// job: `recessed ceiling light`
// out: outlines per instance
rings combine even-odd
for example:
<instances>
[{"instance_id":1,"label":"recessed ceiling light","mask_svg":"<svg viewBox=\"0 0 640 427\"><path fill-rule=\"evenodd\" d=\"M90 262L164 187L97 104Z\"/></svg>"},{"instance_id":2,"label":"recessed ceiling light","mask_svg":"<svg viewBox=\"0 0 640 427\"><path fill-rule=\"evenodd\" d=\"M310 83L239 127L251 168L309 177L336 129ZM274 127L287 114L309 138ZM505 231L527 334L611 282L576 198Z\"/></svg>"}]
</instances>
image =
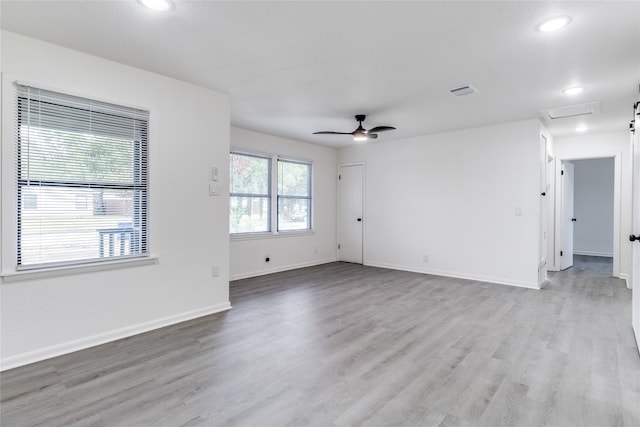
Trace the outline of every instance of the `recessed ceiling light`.
<instances>
[{"instance_id":1,"label":"recessed ceiling light","mask_svg":"<svg viewBox=\"0 0 640 427\"><path fill-rule=\"evenodd\" d=\"M566 16L559 17L553 18L543 22L537 26L538 31L543 32L550 32L558 30L563 27L567 25L570 21L570 17Z\"/></svg>"},{"instance_id":2,"label":"recessed ceiling light","mask_svg":"<svg viewBox=\"0 0 640 427\"><path fill-rule=\"evenodd\" d=\"M585 125L578 125L575 130L578 132L584 132L589 128Z\"/></svg>"},{"instance_id":3,"label":"recessed ceiling light","mask_svg":"<svg viewBox=\"0 0 640 427\"><path fill-rule=\"evenodd\" d=\"M575 87L570 87L564 90L563 91L564 94L570 95L574 95L579 93L583 91L584 89L584 87L578 86L573 86Z\"/></svg>"},{"instance_id":4,"label":"recessed ceiling light","mask_svg":"<svg viewBox=\"0 0 640 427\"><path fill-rule=\"evenodd\" d=\"M157 11L167 11L171 9L172 7L172 3L168 0L139 0L144 6L152 10Z\"/></svg>"}]
</instances>

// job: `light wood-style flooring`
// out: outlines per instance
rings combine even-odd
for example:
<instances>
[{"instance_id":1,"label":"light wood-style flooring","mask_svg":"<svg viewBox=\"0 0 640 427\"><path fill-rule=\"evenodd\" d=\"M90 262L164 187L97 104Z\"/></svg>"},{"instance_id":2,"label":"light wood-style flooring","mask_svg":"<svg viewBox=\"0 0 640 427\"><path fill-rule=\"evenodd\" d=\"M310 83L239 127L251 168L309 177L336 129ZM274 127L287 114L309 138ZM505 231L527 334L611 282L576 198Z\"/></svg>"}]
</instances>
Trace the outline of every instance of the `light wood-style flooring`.
<instances>
[{"instance_id":1,"label":"light wood-style flooring","mask_svg":"<svg viewBox=\"0 0 640 427\"><path fill-rule=\"evenodd\" d=\"M556 426L640 426L640 360L630 325L631 293L620 279L612 279L609 261L576 256L576 267L551 275L550 283L541 291L341 263L334 263L233 282L231 288L232 310L1 373L1 427L20 426Z\"/></svg>"}]
</instances>

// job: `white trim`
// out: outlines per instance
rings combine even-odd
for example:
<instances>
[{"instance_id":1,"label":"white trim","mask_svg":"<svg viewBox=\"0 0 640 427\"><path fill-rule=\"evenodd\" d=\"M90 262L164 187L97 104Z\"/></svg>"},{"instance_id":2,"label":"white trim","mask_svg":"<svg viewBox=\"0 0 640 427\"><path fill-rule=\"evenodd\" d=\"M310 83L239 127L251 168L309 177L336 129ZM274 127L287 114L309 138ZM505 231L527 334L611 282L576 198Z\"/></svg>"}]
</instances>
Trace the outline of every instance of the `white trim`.
<instances>
[{"instance_id":1,"label":"white trim","mask_svg":"<svg viewBox=\"0 0 640 427\"><path fill-rule=\"evenodd\" d=\"M629 275L625 273L622 273L618 276L614 276L625 281L626 287L628 289L632 289L632 285L631 282Z\"/></svg>"},{"instance_id":2,"label":"white trim","mask_svg":"<svg viewBox=\"0 0 640 427\"><path fill-rule=\"evenodd\" d=\"M328 258L320 260L316 260L302 263L294 264L272 268L270 269L244 273L233 275L230 277L230 281L238 280L270 274L302 268L325 264L338 261L335 257L333 258Z\"/></svg>"},{"instance_id":3,"label":"white trim","mask_svg":"<svg viewBox=\"0 0 640 427\"><path fill-rule=\"evenodd\" d=\"M577 250L574 249L574 255L594 256L599 257L605 257L612 258L614 253L608 252L586 251Z\"/></svg>"},{"instance_id":4,"label":"white trim","mask_svg":"<svg viewBox=\"0 0 640 427\"><path fill-rule=\"evenodd\" d=\"M384 263L367 263L366 265L368 266L398 270L424 274L428 274L474 281L525 288L529 289L540 290L540 284L533 282L527 282L515 281L508 279L490 276L485 276L462 273L440 270L421 269L407 266Z\"/></svg>"},{"instance_id":5,"label":"white trim","mask_svg":"<svg viewBox=\"0 0 640 427\"><path fill-rule=\"evenodd\" d=\"M304 229L302 230L284 230L277 232L268 232L246 233L230 233L230 241L232 242L237 241L254 240L276 238L297 237L315 235L315 230L311 229Z\"/></svg>"},{"instance_id":6,"label":"white trim","mask_svg":"<svg viewBox=\"0 0 640 427\"><path fill-rule=\"evenodd\" d=\"M4 358L0 360L0 371L7 370L77 351L125 338L140 334L146 332L208 315L228 310L232 308L229 302L219 304L139 324L130 326L107 332L74 340L44 348Z\"/></svg>"},{"instance_id":7,"label":"white trim","mask_svg":"<svg viewBox=\"0 0 640 427\"><path fill-rule=\"evenodd\" d=\"M76 274L81 274L99 271L103 271L148 265L159 264L159 257L152 256L141 258L108 261L55 267L7 272L0 273L0 278L2 278L2 283L65 276Z\"/></svg>"}]
</instances>

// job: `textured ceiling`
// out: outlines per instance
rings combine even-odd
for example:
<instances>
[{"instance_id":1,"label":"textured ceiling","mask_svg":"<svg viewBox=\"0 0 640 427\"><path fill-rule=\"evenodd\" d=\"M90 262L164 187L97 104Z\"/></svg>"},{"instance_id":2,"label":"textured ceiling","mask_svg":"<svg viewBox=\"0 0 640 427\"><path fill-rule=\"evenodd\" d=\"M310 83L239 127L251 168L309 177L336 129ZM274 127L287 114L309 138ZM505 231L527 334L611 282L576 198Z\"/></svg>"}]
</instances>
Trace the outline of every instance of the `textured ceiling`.
<instances>
[{"instance_id":1,"label":"textured ceiling","mask_svg":"<svg viewBox=\"0 0 640 427\"><path fill-rule=\"evenodd\" d=\"M640 2L456 1L283 1L177 1L169 14L148 11L135 1L1 1L0 6L2 28L220 91L230 96L233 125L285 137L334 146L353 144L349 136L311 135L316 130L352 131L357 125L352 115L367 114L365 126L392 125L398 130L380 134L380 141L523 119L540 118L540 110L598 101L600 112L587 117L561 119L545 123L555 137L573 134L578 123L587 123L590 133L627 129L640 81ZM570 15L572 22L556 33L540 33L534 27L543 20L558 15ZM447 90L470 82L480 92L455 98ZM587 89L575 96L563 95L562 90L578 83Z\"/></svg>"}]
</instances>

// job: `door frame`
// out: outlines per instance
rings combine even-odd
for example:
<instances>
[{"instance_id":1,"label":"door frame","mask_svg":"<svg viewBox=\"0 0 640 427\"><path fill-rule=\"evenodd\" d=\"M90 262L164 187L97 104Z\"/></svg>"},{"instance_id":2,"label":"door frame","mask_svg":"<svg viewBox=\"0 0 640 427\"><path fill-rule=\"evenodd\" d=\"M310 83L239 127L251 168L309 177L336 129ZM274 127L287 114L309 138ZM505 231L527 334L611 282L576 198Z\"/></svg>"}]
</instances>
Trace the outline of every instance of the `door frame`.
<instances>
[{"instance_id":1,"label":"door frame","mask_svg":"<svg viewBox=\"0 0 640 427\"><path fill-rule=\"evenodd\" d=\"M364 161L360 161L356 162L351 162L341 163L337 164L336 179L339 175L342 167L362 166L362 216L363 220L362 225L362 265L366 265L365 251L366 231L367 220L366 209L366 201L365 197L366 193L366 166ZM336 240L338 244L340 244L341 230L341 225L339 220L341 205L341 195L340 178L336 180L337 209L336 214ZM339 250L336 244L336 259L340 262Z\"/></svg>"},{"instance_id":2,"label":"door frame","mask_svg":"<svg viewBox=\"0 0 640 427\"><path fill-rule=\"evenodd\" d=\"M567 220L568 216L566 211L568 198L565 195L565 188L571 188L570 192L572 199L570 202L571 211L571 217L575 219L575 178L574 165L572 160L560 160L560 171L559 180L560 178L559 193L560 200L559 209L560 213L559 230L559 237L558 254L555 255L558 257L558 270L564 270L573 267L573 258L575 234L573 229L570 231L571 237L570 245L566 244L568 231L565 227L568 225ZM565 184L567 180L566 176L571 176L571 186L567 187ZM569 246L571 249L571 254L560 255L561 251L566 251ZM571 173L567 175L567 164L570 164ZM571 263L566 262L569 255L571 258ZM572 222L571 227L575 227ZM565 266L562 265L565 260Z\"/></svg>"},{"instance_id":3,"label":"door frame","mask_svg":"<svg viewBox=\"0 0 640 427\"><path fill-rule=\"evenodd\" d=\"M613 229L613 277L628 279L620 275L621 254L621 192L622 170L621 166L622 152L616 152L609 155L601 155L558 157L555 160L555 169L553 182L554 188L554 242L553 267L553 271L559 271L560 265L560 250L562 243L563 222L562 221L562 201L560 175L563 161L587 160L613 158L614 160L614 174ZM630 284L627 280L627 288Z\"/></svg>"},{"instance_id":4,"label":"door frame","mask_svg":"<svg viewBox=\"0 0 640 427\"><path fill-rule=\"evenodd\" d=\"M639 131L640 127L640 100L634 104L634 119L631 136L631 156L632 178L632 208L631 235L640 234L640 135ZM632 328L634 332L637 350L640 354L640 266L635 261L640 258L640 247L633 246L631 253L631 264L630 277L628 281L628 287L632 287ZM636 246L639 242L629 242L631 244Z\"/></svg>"}]
</instances>

